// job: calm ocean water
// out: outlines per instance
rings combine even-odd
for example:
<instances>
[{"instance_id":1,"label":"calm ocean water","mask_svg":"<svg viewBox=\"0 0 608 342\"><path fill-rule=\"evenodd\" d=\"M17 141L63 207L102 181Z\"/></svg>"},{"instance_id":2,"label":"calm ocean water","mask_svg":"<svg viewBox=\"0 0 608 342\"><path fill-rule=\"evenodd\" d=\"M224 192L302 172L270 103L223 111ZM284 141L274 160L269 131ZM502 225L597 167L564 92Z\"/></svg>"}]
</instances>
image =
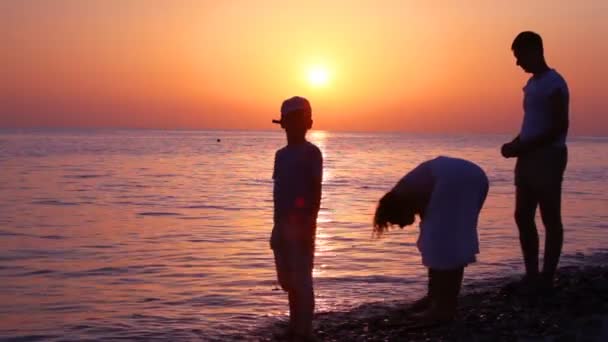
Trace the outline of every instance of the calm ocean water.
<instances>
[{"instance_id":1,"label":"calm ocean water","mask_svg":"<svg viewBox=\"0 0 608 342\"><path fill-rule=\"evenodd\" d=\"M287 314L287 296L276 288L272 255L268 242L272 221L272 171L274 151L285 144L282 132L166 131L108 130L0 131L0 337L26 337L52 340L69 339L213 339L250 329ZM324 191L319 221L315 275L318 312L345 310L366 302L413 299L422 293L426 274L415 246L417 227L393 231L379 240L371 238L371 220L377 199L408 170L422 161L440 155L462 157L480 164L488 174L492 185L479 225L481 252L479 262L465 270L466 282L522 273L517 234L512 217L514 193L512 182L513 160L501 159L498 148L509 136L335 133L314 131L308 137L322 149L325 158ZM608 246L608 138L570 138L570 159L564 186L565 263L573 262L577 253L589 254Z\"/></svg>"}]
</instances>

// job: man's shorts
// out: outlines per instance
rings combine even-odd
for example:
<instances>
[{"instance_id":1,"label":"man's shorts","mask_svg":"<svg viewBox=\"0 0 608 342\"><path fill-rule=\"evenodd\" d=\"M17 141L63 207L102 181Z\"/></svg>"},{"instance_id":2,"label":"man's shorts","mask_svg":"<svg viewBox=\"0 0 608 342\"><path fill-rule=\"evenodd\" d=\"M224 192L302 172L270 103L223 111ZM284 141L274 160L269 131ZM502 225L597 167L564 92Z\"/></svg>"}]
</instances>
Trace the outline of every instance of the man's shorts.
<instances>
[{"instance_id":1,"label":"man's shorts","mask_svg":"<svg viewBox=\"0 0 608 342\"><path fill-rule=\"evenodd\" d=\"M559 147L549 146L532 151L522 156L518 157L515 169L515 186L522 187L537 191L542 191L556 187L561 187L562 182L567 163L568 155L566 147Z\"/></svg>"}]
</instances>

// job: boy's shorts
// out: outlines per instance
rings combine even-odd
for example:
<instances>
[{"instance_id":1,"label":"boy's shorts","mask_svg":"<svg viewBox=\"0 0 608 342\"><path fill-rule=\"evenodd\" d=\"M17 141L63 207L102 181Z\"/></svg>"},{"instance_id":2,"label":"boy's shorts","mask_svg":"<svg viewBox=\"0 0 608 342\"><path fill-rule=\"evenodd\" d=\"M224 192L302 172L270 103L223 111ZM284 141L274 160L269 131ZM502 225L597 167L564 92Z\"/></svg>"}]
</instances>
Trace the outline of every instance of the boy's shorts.
<instances>
[{"instance_id":1,"label":"boy's shorts","mask_svg":"<svg viewBox=\"0 0 608 342\"><path fill-rule=\"evenodd\" d=\"M313 285L312 273L314 262L314 248L294 245L288 246L273 247L278 282L284 291L289 291L295 288L308 288L312 289Z\"/></svg>"}]
</instances>

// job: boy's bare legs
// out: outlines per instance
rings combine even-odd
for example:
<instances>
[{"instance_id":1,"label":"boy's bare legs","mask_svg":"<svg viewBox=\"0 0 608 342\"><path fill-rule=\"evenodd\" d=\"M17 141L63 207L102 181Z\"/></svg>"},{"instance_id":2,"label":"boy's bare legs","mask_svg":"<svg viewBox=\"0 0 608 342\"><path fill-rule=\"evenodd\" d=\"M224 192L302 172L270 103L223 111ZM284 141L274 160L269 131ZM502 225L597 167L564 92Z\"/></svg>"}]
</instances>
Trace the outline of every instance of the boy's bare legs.
<instances>
[{"instance_id":1,"label":"boy's bare legs","mask_svg":"<svg viewBox=\"0 0 608 342\"><path fill-rule=\"evenodd\" d=\"M314 310L314 293L311 287L299 287L289 292L290 312L290 332L294 340L305 340L310 338L313 336L312 325Z\"/></svg>"},{"instance_id":2,"label":"boy's bare legs","mask_svg":"<svg viewBox=\"0 0 608 342\"><path fill-rule=\"evenodd\" d=\"M314 298L313 278L312 274L314 254L313 251L308 250L294 257L297 261L301 261L305 263L298 263L299 267L291 273L288 295L290 311L289 333L292 341L304 341L313 340L312 319L313 321L315 303Z\"/></svg>"}]
</instances>

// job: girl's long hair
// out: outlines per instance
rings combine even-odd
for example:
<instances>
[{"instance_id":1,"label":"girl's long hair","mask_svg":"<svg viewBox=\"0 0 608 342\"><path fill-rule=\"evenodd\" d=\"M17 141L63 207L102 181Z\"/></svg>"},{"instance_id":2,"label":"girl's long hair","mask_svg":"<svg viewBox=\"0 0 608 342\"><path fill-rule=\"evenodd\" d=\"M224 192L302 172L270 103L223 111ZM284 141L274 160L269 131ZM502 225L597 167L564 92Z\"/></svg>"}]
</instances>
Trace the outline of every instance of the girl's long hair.
<instances>
[{"instance_id":1,"label":"girl's long hair","mask_svg":"<svg viewBox=\"0 0 608 342\"><path fill-rule=\"evenodd\" d=\"M373 228L373 236L379 237L385 232L389 230L392 225L396 220L395 219L399 213L402 209L398 197L393 191L387 193L379 200L374 217Z\"/></svg>"}]
</instances>

